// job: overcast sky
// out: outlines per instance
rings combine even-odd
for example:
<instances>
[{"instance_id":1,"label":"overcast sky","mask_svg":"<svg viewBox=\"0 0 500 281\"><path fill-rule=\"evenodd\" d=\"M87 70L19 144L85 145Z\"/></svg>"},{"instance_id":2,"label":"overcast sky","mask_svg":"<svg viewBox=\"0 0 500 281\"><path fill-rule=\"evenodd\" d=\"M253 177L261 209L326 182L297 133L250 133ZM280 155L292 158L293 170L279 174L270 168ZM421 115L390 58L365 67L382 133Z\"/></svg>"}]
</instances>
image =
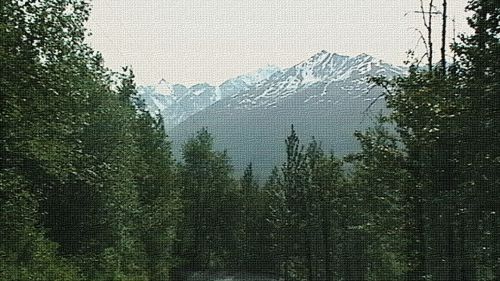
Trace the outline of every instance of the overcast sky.
<instances>
[{"instance_id":1,"label":"overcast sky","mask_svg":"<svg viewBox=\"0 0 500 281\"><path fill-rule=\"evenodd\" d=\"M92 14L87 26L93 34L87 41L103 54L106 65L116 70L125 65L131 65L135 71L137 84L155 84L162 78L169 82L189 85L202 82L217 84L241 74L252 72L267 65L289 67L324 49L328 51L346 55L369 54L390 63L401 65L406 57L406 51L415 47L419 36L415 28L423 29L421 15L413 12L419 10L419 0L94 0ZM457 33L467 30L464 8L468 0L448 0L450 20L455 16ZM441 9L441 0L435 0L436 5ZM436 23L435 32L439 36L439 27ZM452 37L451 27L448 34ZM435 46L439 43L436 37Z\"/></svg>"}]
</instances>

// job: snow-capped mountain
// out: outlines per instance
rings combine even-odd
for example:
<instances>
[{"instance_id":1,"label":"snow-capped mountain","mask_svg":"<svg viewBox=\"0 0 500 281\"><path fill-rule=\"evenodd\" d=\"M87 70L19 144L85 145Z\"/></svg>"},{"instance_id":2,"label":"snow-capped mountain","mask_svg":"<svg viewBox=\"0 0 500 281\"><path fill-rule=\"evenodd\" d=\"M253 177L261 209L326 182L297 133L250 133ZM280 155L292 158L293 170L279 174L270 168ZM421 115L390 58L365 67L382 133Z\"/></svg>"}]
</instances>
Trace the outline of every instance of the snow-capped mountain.
<instances>
[{"instance_id":1,"label":"snow-capped mountain","mask_svg":"<svg viewBox=\"0 0 500 281\"><path fill-rule=\"evenodd\" d=\"M363 130L372 125L376 115L382 110L386 110L384 100L371 104L380 94L382 89L374 88L368 83L368 77L381 75L390 76L403 74L405 70L382 62L374 57L364 54L352 57L321 51L308 59L284 70L275 69L258 79L250 81L241 76L235 80L229 80L219 87L225 95L219 100L185 119L180 125L171 129L169 133L175 153L179 159L181 145L203 127L207 127L215 138L216 149L226 149L236 170L241 172L248 163L252 162L256 173L262 177L268 174L273 167L281 164L285 156L284 140L289 133L292 123L296 129L303 143L307 143L312 135L321 142L324 151L334 151L338 156L358 151L359 145L352 134L357 130Z\"/></svg>"},{"instance_id":2,"label":"snow-capped mountain","mask_svg":"<svg viewBox=\"0 0 500 281\"><path fill-rule=\"evenodd\" d=\"M253 107L277 107L281 101L304 90L309 90L309 92L304 98L304 103L325 103L338 102L341 96L337 95L333 95L332 89L337 89L344 90L349 95L355 94L357 98L368 91L367 77L380 75L389 76L400 74L404 71L401 68L392 66L365 54L354 57L343 56L325 51L321 51L310 58L294 66L283 71L274 73L267 80L263 80L257 86L255 91L248 91L238 95L231 96L231 98L223 101L228 107L232 107L245 108L249 109Z\"/></svg>"},{"instance_id":3,"label":"snow-capped mountain","mask_svg":"<svg viewBox=\"0 0 500 281\"><path fill-rule=\"evenodd\" d=\"M226 81L218 86L213 86L206 83L197 84L189 87L179 84L172 84L168 83L162 79L156 86L144 86L138 87L139 96L145 101L148 110L154 115L158 113L162 115L167 131L169 131L192 115L202 110L220 100L227 97L234 97L243 92L254 89L273 75L282 70L273 66L268 66L250 74L242 75Z\"/></svg>"}]
</instances>

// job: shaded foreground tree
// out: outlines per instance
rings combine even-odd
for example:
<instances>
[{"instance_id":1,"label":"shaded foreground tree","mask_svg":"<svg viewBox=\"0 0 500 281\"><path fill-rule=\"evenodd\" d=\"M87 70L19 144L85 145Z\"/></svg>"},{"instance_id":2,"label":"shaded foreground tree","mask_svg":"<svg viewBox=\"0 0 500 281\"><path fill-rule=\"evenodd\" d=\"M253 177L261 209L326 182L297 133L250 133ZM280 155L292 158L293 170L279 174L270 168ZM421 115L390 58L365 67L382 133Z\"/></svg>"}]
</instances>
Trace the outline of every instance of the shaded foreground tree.
<instances>
[{"instance_id":1,"label":"shaded foreground tree","mask_svg":"<svg viewBox=\"0 0 500 281\"><path fill-rule=\"evenodd\" d=\"M168 204L170 210L176 210L175 192L170 184L172 173L169 146L160 144L144 147L138 144L147 138L165 142L160 127L137 109L133 102L135 91L131 73L120 76L105 69L100 56L83 43L85 32L83 25L89 14L88 4L84 1L45 0L41 1L3 1L1 7L0 31L1 35L0 58L2 65L0 84L2 89L0 155L0 215L2 219L0 230L0 280L146 280L161 271L168 271L169 266L148 266L145 261L152 256L150 239L140 234L143 218L152 214L163 223L160 233L167 244L172 240L176 221L161 208ZM145 192L159 189L155 194L166 201L153 203L146 199ZM165 162L156 166L150 162L151 150L155 150ZM136 169L139 162L145 170Z\"/></svg>"},{"instance_id":2,"label":"shaded foreground tree","mask_svg":"<svg viewBox=\"0 0 500 281\"><path fill-rule=\"evenodd\" d=\"M186 143L183 148L184 163L179 166L182 185L181 197L184 207L185 218L182 224L181 233L182 237L180 249L187 270L201 270L225 268L230 260L230 254L236 254L230 250L236 248L236 234L234 229L237 211L238 205L236 190L236 184L231 176L232 169L229 164L229 160L225 152L216 152L213 148L213 139L206 129L201 129L197 135Z\"/></svg>"},{"instance_id":3,"label":"shaded foreground tree","mask_svg":"<svg viewBox=\"0 0 500 281\"><path fill-rule=\"evenodd\" d=\"M406 229L408 234L410 263L408 280L497 280L499 275L498 242L498 222L499 182L498 173L500 152L499 147L499 71L498 57L500 49L499 34L500 7L496 1L470 1L467 8L474 13L468 21L475 33L471 36L461 36L461 42L452 47L458 59L456 64L450 66L450 72L442 72L433 67L428 71L422 71L415 65L411 66L409 75L391 81L377 80L387 91L386 100L393 111L390 118L396 125L407 154L405 165L415 181L405 192L409 224Z\"/></svg>"}]
</instances>

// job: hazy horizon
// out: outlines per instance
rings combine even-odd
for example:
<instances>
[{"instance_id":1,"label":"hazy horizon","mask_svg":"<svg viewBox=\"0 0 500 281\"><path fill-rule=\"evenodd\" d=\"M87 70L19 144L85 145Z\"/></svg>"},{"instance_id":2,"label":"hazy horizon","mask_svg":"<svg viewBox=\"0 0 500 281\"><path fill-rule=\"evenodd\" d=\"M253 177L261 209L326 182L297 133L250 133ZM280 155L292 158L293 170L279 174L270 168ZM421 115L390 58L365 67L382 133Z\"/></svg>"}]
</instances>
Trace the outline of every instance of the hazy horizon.
<instances>
[{"instance_id":1,"label":"hazy horizon","mask_svg":"<svg viewBox=\"0 0 500 281\"><path fill-rule=\"evenodd\" d=\"M87 26L93 34L87 41L105 57L105 65L117 71L121 66L132 65L139 85L155 84L161 79L174 83L189 85L205 82L215 85L235 76L255 71L268 65L288 68L322 50L350 56L366 53L391 64L402 65L406 57L406 51L414 48L420 36L415 28L423 29L421 15L413 12L419 10L419 1L397 0L368 1L364 0L339 1L319 0L273 1L263 0L247 1L231 0L185 1L180 3L170 0L109 0L93 2L93 9ZM452 19L456 18L457 34L467 30L464 8L468 0L459 0L449 3L448 42L452 42ZM434 34L436 38L434 52L439 52L440 19L435 18ZM423 53L421 43L416 53Z\"/></svg>"}]
</instances>

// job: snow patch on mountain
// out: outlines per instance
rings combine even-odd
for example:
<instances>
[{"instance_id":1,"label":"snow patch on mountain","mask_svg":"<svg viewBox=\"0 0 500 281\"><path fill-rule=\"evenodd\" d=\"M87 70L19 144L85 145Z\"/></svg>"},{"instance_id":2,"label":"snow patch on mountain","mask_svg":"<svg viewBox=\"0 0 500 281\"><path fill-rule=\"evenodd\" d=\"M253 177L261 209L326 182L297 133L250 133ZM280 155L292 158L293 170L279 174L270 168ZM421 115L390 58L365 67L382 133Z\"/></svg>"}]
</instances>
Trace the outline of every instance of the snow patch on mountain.
<instances>
[{"instance_id":1,"label":"snow patch on mountain","mask_svg":"<svg viewBox=\"0 0 500 281\"><path fill-rule=\"evenodd\" d=\"M205 83L196 84L188 88L185 85L168 83L163 79L157 84L153 86L138 86L138 96L145 101L146 107L149 112L154 115L160 113L164 119L165 126L167 130L172 129L190 116L227 97L235 97L241 93L255 88L275 74L283 70L274 66L268 66L258 70L254 73L245 74L226 81L220 85L215 86Z\"/></svg>"},{"instance_id":2,"label":"snow patch on mountain","mask_svg":"<svg viewBox=\"0 0 500 281\"><path fill-rule=\"evenodd\" d=\"M385 75L389 76L403 73L402 69L387 64L365 53L354 57L345 56L323 50L298 64L282 71L278 71L272 76L258 84L255 90L243 92L237 95L233 95L221 102L226 103L225 107L236 107L246 109L251 109L257 107L277 107L281 102L286 100L300 92L307 92L303 97L303 103L331 103L343 98L338 93L338 89L343 90L345 95L357 98L363 94L368 93L370 85L366 82L369 76ZM354 91L357 95L351 95Z\"/></svg>"},{"instance_id":3,"label":"snow patch on mountain","mask_svg":"<svg viewBox=\"0 0 500 281\"><path fill-rule=\"evenodd\" d=\"M352 57L337 54L322 50L309 58L289 68L282 69L274 66L269 66L260 69L253 73L242 75L228 80L217 86L213 86L206 83L198 84L188 87L181 85L168 83L163 80L155 86L139 87L139 95L144 99L149 111L153 113L159 112L164 118L167 131L173 128L191 116L211 106L218 106L222 108L231 108L251 110L261 107L271 109L279 107L291 98L300 99L302 104L319 104L323 103L336 104L344 98L357 99L364 98L369 91L368 77L382 75L389 76L398 75L404 73L403 69L385 63L367 54L362 54Z\"/></svg>"}]
</instances>

